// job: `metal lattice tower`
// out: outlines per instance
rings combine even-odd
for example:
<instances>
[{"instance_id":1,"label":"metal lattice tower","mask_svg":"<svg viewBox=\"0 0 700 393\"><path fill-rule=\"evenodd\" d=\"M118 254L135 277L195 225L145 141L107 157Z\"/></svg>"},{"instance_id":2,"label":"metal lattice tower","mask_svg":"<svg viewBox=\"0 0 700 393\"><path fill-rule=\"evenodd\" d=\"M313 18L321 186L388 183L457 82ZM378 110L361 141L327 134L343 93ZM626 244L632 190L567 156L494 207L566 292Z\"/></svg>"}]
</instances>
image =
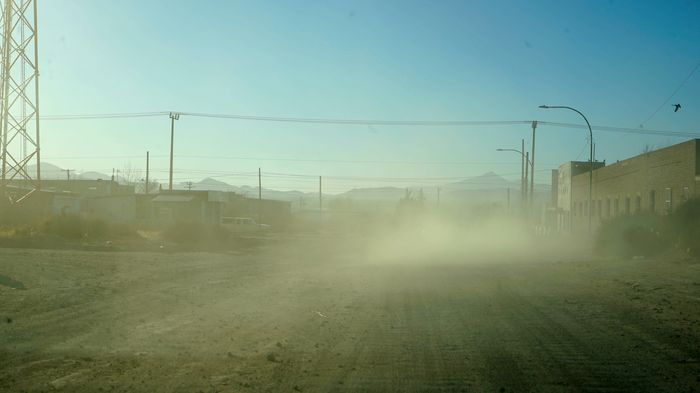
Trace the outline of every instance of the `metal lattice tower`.
<instances>
[{"instance_id":1,"label":"metal lattice tower","mask_svg":"<svg viewBox=\"0 0 700 393\"><path fill-rule=\"evenodd\" d=\"M39 88L37 20L37 0L0 0L1 13L0 18L0 51L2 55L0 78L0 124L1 184L3 197L14 202L19 202L41 187L39 130Z\"/></svg>"}]
</instances>

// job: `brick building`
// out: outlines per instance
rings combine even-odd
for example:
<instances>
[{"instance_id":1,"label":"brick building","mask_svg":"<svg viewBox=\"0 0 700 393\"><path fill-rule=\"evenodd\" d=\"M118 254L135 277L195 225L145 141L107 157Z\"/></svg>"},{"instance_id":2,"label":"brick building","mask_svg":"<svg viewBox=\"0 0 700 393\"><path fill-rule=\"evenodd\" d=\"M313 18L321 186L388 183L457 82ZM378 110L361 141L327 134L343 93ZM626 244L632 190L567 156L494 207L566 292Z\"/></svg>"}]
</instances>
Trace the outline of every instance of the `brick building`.
<instances>
[{"instance_id":1,"label":"brick building","mask_svg":"<svg viewBox=\"0 0 700 393\"><path fill-rule=\"evenodd\" d=\"M577 173L572 172L570 200L566 202L561 194L558 195L558 208L563 212L567 202L573 231L587 229L589 208L592 208L592 223L595 228L603 220L620 215L627 215L645 211L661 214L666 214L676 208L685 201L700 194L700 139L693 139L682 143L646 153L609 165L598 168L593 171L592 206L588 207L589 176L584 164L583 172ZM561 169L560 167L559 190L562 186Z\"/></svg>"},{"instance_id":2,"label":"brick building","mask_svg":"<svg viewBox=\"0 0 700 393\"><path fill-rule=\"evenodd\" d=\"M561 165L552 175L552 205L556 207L555 211L556 219L556 229L559 231L571 231L573 227L572 219L575 215L574 211L574 199L573 186L574 177L584 174L587 180L591 167L590 161L571 161ZM593 170L604 168L605 162L593 162ZM585 184L588 185L588 179ZM556 178L556 185L554 180Z\"/></svg>"}]
</instances>

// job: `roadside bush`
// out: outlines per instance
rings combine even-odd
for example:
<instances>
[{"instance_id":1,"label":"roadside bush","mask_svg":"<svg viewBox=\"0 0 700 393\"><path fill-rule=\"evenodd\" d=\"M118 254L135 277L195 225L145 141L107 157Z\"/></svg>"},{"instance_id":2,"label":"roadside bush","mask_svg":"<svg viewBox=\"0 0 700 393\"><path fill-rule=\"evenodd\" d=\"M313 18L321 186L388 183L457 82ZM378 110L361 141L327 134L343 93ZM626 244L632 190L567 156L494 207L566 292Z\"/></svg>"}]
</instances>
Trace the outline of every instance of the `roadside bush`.
<instances>
[{"instance_id":1,"label":"roadside bush","mask_svg":"<svg viewBox=\"0 0 700 393\"><path fill-rule=\"evenodd\" d=\"M197 222L177 222L163 230L163 237L167 240L175 243L187 245L205 245L209 246L222 245L226 244L230 238L230 233L224 228L218 225L209 225Z\"/></svg>"},{"instance_id":2,"label":"roadside bush","mask_svg":"<svg viewBox=\"0 0 700 393\"><path fill-rule=\"evenodd\" d=\"M604 222L597 232L595 240L595 249L599 254L618 257L649 256L656 255L668 249L670 244L664 218L653 214L641 213L630 216L619 216Z\"/></svg>"},{"instance_id":3,"label":"roadside bush","mask_svg":"<svg viewBox=\"0 0 700 393\"><path fill-rule=\"evenodd\" d=\"M62 215L53 217L47 220L44 225L43 231L48 234L56 235L68 239L79 239L83 237L85 223L83 219L75 215Z\"/></svg>"},{"instance_id":4,"label":"roadside bush","mask_svg":"<svg viewBox=\"0 0 700 393\"><path fill-rule=\"evenodd\" d=\"M696 197L682 204L670 217L670 227L672 231L678 247L694 256L700 256L700 198Z\"/></svg>"},{"instance_id":5,"label":"roadside bush","mask_svg":"<svg viewBox=\"0 0 700 393\"><path fill-rule=\"evenodd\" d=\"M100 219L86 219L76 215L61 215L52 217L46 221L41 229L43 233L54 235L67 239L75 240L79 239L102 240L110 240L116 238L125 238L137 236L135 230L127 225L119 224L112 224Z\"/></svg>"}]
</instances>

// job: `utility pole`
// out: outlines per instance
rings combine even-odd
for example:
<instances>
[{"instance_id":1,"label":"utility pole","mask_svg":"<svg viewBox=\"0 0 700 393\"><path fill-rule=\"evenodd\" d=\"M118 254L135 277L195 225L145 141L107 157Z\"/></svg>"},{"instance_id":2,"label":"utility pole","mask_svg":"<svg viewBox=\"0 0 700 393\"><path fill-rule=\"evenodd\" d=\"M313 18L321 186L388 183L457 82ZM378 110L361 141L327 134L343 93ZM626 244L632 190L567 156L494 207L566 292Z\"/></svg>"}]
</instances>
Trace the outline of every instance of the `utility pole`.
<instances>
[{"instance_id":1,"label":"utility pole","mask_svg":"<svg viewBox=\"0 0 700 393\"><path fill-rule=\"evenodd\" d=\"M510 213L510 187L508 187L507 190L507 212Z\"/></svg>"},{"instance_id":2,"label":"utility pole","mask_svg":"<svg viewBox=\"0 0 700 393\"><path fill-rule=\"evenodd\" d=\"M192 181L188 181L185 183L188 191L191 191L194 186Z\"/></svg>"},{"instance_id":3,"label":"utility pole","mask_svg":"<svg viewBox=\"0 0 700 393\"><path fill-rule=\"evenodd\" d=\"M173 187L173 161L174 139L174 128L175 120L179 120L179 113L174 112L170 112L169 116L171 120L171 131L170 146L170 150L169 181L169 191L172 191Z\"/></svg>"},{"instance_id":4,"label":"utility pole","mask_svg":"<svg viewBox=\"0 0 700 393\"><path fill-rule=\"evenodd\" d=\"M261 184L261 170L259 167L258 176L258 185L259 183L258 192L258 225L262 224L261 223L261 212L262 204L261 189L262 191Z\"/></svg>"},{"instance_id":5,"label":"utility pole","mask_svg":"<svg viewBox=\"0 0 700 393\"><path fill-rule=\"evenodd\" d=\"M145 190L145 194L149 194L149 190L150 186L149 181L149 151L147 151L146 156L146 165Z\"/></svg>"},{"instance_id":6,"label":"utility pole","mask_svg":"<svg viewBox=\"0 0 700 393\"><path fill-rule=\"evenodd\" d=\"M75 170L71 169L62 169L62 171L66 172L67 176L67 181L70 181L70 172Z\"/></svg>"},{"instance_id":7,"label":"utility pole","mask_svg":"<svg viewBox=\"0 0 700 393\"><path fill-rule=\"evenodd\" d=\"M526 208L525 207L527 190L526 189L527 186L525 172L526 165L524 143L524 137L521 141L521 163L522 161L521 168L521 201L522 209Z\"/></svg>"},{"instance_id":8,"label":"utility pole","mask_svg":"<svg viewBox=\"0 0 700 393\"><path fill-rule=\"evenodd\" d=\"M320 221L322 224L323 220L323 205L322 186L322 176L319 176L319 213Z\"/></svg>"},{"instance_id":9,"label":"utility pole","mask_svg":"<svg viewBox=\"0 0 700 393\"><path fill-rule=\"evenodd\" d=\"M530 206L532 209L534 201L534 184L535 162L535 147L536 135L537 121L532 121L532 142L531 149L532 151L530 163L531 167L530 174Z\"/></svg>"},{"instance_id":10,"label":"utility pole","mask_svg":"<svg viewBox=\"0 0 700 393\"><path fill-rule=\"evenodd\" d=\"M528 182L528 176L529 176L528 172L530 165L525 165L525 185L527 186ZM531 197L531 195L527 195L527 187L526 188L525 192L526 196L526 210L529 205L529 200ZM529 152L525 152L525 159L528 164L529 162Z\"/></svg>"}]
</instances>

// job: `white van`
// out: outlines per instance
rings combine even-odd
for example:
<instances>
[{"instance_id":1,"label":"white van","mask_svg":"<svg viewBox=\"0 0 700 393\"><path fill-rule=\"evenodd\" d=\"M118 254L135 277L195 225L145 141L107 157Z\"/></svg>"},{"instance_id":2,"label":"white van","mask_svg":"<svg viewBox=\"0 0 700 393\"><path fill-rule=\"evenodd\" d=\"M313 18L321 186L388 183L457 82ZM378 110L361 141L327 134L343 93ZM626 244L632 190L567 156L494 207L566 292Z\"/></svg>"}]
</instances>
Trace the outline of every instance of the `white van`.
<instances>
[{"instance_id":1,"label":"white van","mask_svg":"<svg viewBox=\"0 0 700 393\"><path fill-rule=\"evenodd\" d=\"M222 217L221 221L221 225L225 228L233 232L252 232L269 229L269 225L265 224L258 224L253 218L243 217Z\"/></svg>"}]
</instances>

